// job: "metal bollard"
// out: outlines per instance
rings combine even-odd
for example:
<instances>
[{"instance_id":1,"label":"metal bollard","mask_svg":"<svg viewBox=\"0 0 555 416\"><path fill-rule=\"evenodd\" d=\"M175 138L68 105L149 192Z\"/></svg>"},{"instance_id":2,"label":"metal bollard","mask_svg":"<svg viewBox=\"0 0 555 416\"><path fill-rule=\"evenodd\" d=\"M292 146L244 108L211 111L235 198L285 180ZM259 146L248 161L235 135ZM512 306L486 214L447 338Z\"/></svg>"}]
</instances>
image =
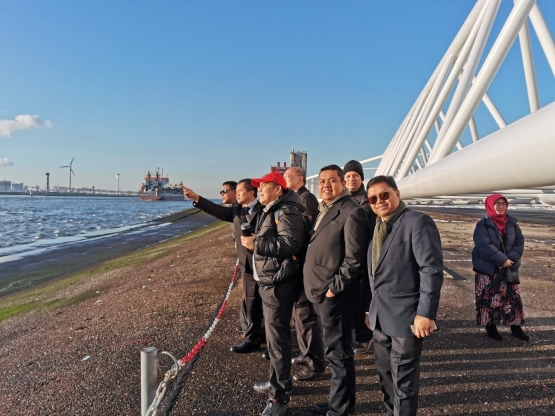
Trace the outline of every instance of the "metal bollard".
<instances>
[{"instance_id":1,"label":"metal bollard","mask_svg":"<svg viewBox=\"0 0 555 416\"><path fill-rule=\"evenodd\" d=\"M144 416L147 412L155 397L157 388L157 371L158 351L156 347L148 347L141 350L141 415Z\"/></svg>"}]
</instances>

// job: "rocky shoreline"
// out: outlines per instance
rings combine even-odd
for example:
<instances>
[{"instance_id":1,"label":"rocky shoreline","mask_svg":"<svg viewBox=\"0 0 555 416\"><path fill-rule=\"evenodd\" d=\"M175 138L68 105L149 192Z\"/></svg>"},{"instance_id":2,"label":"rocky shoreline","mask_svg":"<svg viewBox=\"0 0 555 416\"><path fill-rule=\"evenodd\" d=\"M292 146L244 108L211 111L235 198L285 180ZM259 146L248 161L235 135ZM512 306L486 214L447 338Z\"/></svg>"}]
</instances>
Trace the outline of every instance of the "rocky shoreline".
<instances>
[{"instance_id":1,"label":"rocky shoreline","mask_svg":"<svg viewBox=\"0 0 555 416\"><path fill-rule=\"evenodd\" d=\"M73 304L15 316L0 322L0 408L3 415L135 415L140 413L140 349L151 345L181 357L199 340L227 289L235 261L228 225L217 223L200 232L175 239L96 267L85 279L65 287L58 297L75 299ZM425 342L419 415L503 414L508 415L555 414L555 277L554 226L521 223L526 240L521 289L527 318L525 329L532 339L525 344L502 330L503 342L492 341L474 323L474 280L470 260L475 219L458 215L433 213L441 233L446 265L454 278L445 279L438 319L439 332ZM187 376L171 414L180 415L259 415L264 406L264 397L252 391L252 383L268 378L268 363L257 354L238 356L229 352L229 347L240 339L235 330L242 291L237 286L230 295L229 306L197 361ZM381 395L372 353L357 356L357 415L382 414ZM319 380L295 384L288 415L307 415L314 405L327 400L330 379L328 374ZM171 360L166 357L160 361L163 370L171 367Z\"/></svg>"}]
</instances>

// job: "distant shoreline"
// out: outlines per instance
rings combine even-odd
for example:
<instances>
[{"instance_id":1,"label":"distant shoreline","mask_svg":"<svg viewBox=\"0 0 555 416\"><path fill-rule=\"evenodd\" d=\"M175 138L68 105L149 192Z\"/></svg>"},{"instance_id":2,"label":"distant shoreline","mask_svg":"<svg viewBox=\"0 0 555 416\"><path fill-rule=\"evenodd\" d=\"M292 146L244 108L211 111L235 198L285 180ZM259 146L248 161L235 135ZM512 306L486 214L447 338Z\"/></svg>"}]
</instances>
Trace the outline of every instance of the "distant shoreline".
<instances>
[{"instance_id":1,"label":"distant shoreline","mask_svg":"<svg viewBox=\"0 0 555 416\"><path fill-rule=\"evenodd\" d=\"M74 192L70 193L60 192L51 192L47 194L43 192L34 192L31 194L28 192L19 192L11 191L9 192L0 192L0 196L33 196L40 197L38 196L47 197L54 197L52 196L61 197L121 197L130 198L134 197L138 197L138 193L136 194L119 194L91 193L78 193Z\"/></svg>"}]
</instances>

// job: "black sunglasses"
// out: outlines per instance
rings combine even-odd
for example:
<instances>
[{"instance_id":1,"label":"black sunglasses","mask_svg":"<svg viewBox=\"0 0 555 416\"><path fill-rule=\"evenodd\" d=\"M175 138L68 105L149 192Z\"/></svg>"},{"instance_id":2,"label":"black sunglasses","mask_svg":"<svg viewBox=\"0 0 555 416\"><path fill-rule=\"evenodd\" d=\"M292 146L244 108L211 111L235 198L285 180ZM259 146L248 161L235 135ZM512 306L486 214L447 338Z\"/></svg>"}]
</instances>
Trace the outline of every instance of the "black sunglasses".
<instances>
[{"instance_id":1,"label":"black sunglasses","mask_svg":"<svg viewBox=\"0 0 555 416\"><path fill-rule=\"evenodd\" d=\"M228 193L229 192L233 192L233 190L231 189L224 189L219 192L221 194L219 195L224 195Z\"/></svg>"},{"instance_id":2,"label":"black sunglasses","mask_svg":"<svg viewBox=\"0 0 555 416\"><path fill-rule=\"evenodd\" d=\"M384 192L380 194L379 194L376 196L372 196L368 198L369 202L369 203L373 205L377 203L378 199L378 198L383 201L387 201L389 199L390 195L390 193L388 192Z\"/></svg>"}]
</instances>

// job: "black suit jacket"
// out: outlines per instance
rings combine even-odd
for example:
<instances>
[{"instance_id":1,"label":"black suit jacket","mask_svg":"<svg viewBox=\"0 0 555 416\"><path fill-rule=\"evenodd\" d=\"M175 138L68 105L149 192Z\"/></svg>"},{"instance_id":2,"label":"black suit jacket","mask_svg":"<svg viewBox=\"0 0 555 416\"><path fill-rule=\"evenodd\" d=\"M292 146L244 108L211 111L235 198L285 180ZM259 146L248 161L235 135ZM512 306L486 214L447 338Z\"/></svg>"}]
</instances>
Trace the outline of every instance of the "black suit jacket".
<instances>
[{"instance_id":1,"label":"black suit jacket","mask_svg":"<svg viewBox=\"0 0 555 416\"><path fill-rule=\"evenodd\" d=\"M306 207L305 211L303 213L304 216L310 220L310 224L313 224L317 217L319 212L318 208L319 204L317 198L304 186L297 191L297 193Z\"/></svg>"},{"instance_id":2,"label":"black suit jacket","mask_svg":"<svg viewBox=\"0 0 555 416\"><path fill-rule=\"evenodd\" d=\"M308 298L311 302L318 303L322 302L328 289L333 293L338 296L360 279L366 266L366 253L368 242L367 222L364 210L351 200L351 196L347 196L335 202L322 219L317 229L313 231L310 239L303 270L305 291Z\"/></svg>"},{"instance_id":3,"label":"black suit jacket","mask_svg":"<svg viewBox=\"0 0 555 416\"><path fill-rule=\"evenodd\" d=\"M417 314L435 320L443 281L443 263L442 250L439 232L433 220L428 215L406 209L392 225L391 231L384 242L374 276L372 276L372 242L368 249L368 268L372 293L372 300L370 306L370 316L371 330L375 329L378 318L383 332L389 336L404 337L414 336L409 328Z\"/></svg>"},{"instance_id":4,"label":"black suit jacket","mask_svg":"<svg viewBox=\"0 0 555 416\"><path fill-rule=\"evenodd\" d=\"M237 253L239 260L242 273L253 274L253 252L247 249L241 244L240 237L242 235L241 228L241 223L249 222L251 227L251 233L255 234L255 229L259 212L263 209L258 201L253 208L250 221L246 218L246 210L240 204L235 204L230 207L225 207L214 203L200 196L199 201L192 205L221 220L233 223L236 239Z\"/></svg>"}]
</instances>

